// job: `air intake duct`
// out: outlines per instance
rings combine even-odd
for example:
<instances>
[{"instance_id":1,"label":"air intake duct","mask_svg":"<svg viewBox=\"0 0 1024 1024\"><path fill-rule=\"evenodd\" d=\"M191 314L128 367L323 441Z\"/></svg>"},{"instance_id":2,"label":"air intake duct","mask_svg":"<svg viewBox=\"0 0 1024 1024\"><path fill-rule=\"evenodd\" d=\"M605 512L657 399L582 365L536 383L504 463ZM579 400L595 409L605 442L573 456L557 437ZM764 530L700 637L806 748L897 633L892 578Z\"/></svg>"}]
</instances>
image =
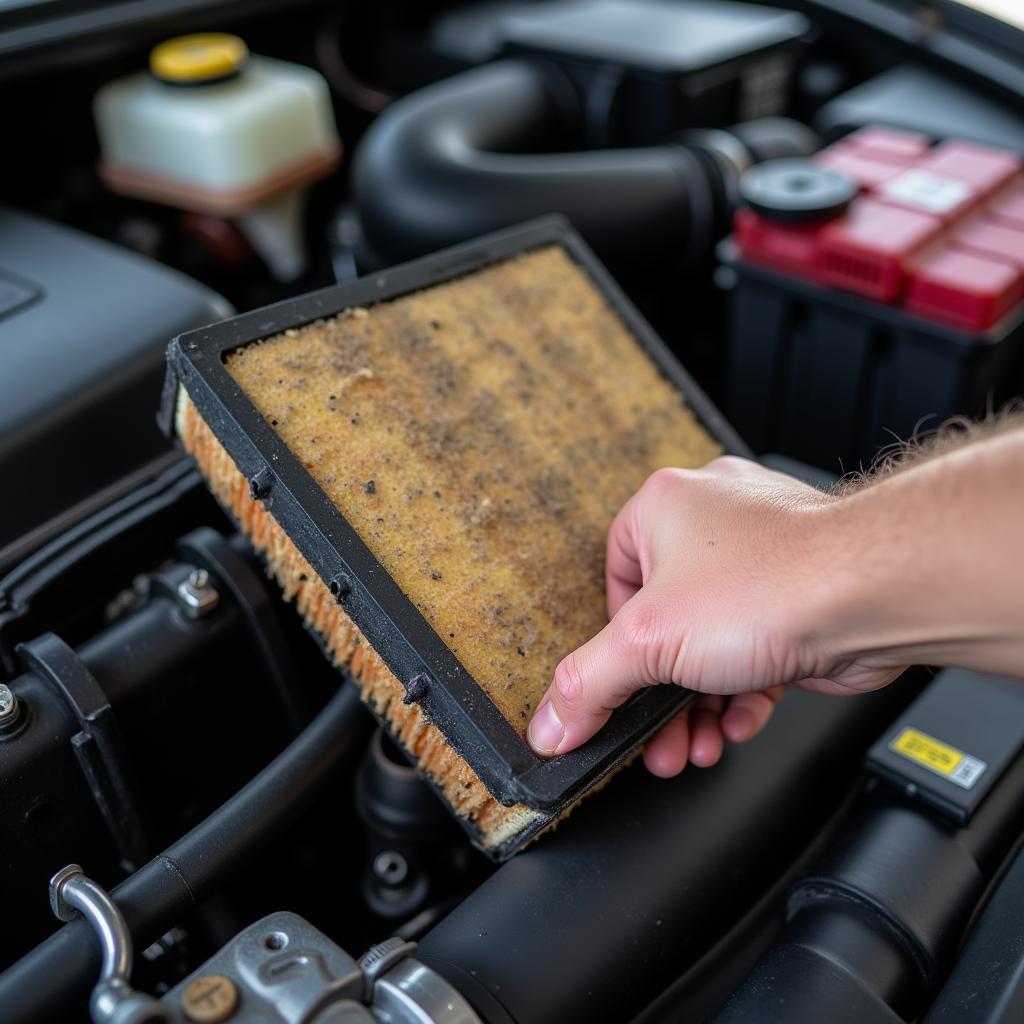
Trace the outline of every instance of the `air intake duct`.
<instances>
[{"instance_id":1,"label":"air intake duct","mask_svg":"<svg viewBox=\"0 0 1024 1024\"><path fill-rule=\"evenodd\" d=\"M843 803L859 779L861 753L916 692L911 678L877 693L847 701L799 692L787 697L764 733L748 745L731 750L714 771L689 770L667 783L638 768L613 781L599 799L579 808L565 826L505 864L420 941L419 958L454 984L489 1024L564 1024L569 1021L624 1021L633 1019L652 998L691 968L794 863Z\"/></svg>"},{"instance_id":2,"label":"air intake duct","mask_svg":"<svg viewBox=\"0 0 1024 1024\"><path fill-rule=\"evenodd\" d=\"M765 1008L785 1005L788 1024L810 1024L822 1020L822 1007L828 1007L828 1019L839 1024L891 1024L894 1020L917 1020L945 976L967 924L988 883L1019 835L1024 802L1024 758L1018 756L965 827L957 830L928 811L898 797L868 803L837 843L791 890L788 921L781 935L717 1017L713 1024L754 1024L765 1019ZM999 965L992 961L992 984L1002 982ZM980 1012L957 1019L982 1020ZM980 980L976 991L981 992L990 982Z\"/></svg>"},{"instance_id":3,"label":"air intake duct","mask_svg":"<svg viewBox=\"0 0 1024 1024\"><path fill-rule=\"evenodd\" d=\"M781 117L754 121L726 130L701 130L655 147L582 151L585 110L566 74L551 64L523 58L498 61L458 75L407 96L388 109L369 129L355 157L354 186L367 247L366 262L382 265L407 259L549 212L564 213L605 261L615 267L650 264L671 258L691 267L702 263L728 226L737 177L751 164L767 158L808 155L817 148L817 137L804 125Z\"/></svg>"}]
</instances>

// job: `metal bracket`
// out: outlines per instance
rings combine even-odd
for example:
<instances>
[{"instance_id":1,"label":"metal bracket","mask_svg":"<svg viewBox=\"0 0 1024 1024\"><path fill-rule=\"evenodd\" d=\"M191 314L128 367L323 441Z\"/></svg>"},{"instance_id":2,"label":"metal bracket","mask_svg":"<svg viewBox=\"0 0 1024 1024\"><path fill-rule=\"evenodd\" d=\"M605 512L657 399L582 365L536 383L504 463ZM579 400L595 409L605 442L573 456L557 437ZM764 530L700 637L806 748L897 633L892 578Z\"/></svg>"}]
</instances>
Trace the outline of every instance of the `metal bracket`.
<instances>
[{"instance_id":1,"label":"metal bracket","mask_svg":"<svg viewBox=\"0 0 1024 1024\"><path fill-rule=\"evenodd\" d=\"M315 1020L376 1024L481 1024L481 1019L461 994L444 978L412 957L417 946L396 936L371 948L358 962L319 930L294 913L278 911L249 926L161 999L170 1007L176 1021L181 1010L189 1021L200 1019L189 1014L187 1006L210 993L234 993L229 1013L202 1018L232 1024L255 1024L273 1019L286 1024L310 1024Z\"/></svg>"}]
</instances>

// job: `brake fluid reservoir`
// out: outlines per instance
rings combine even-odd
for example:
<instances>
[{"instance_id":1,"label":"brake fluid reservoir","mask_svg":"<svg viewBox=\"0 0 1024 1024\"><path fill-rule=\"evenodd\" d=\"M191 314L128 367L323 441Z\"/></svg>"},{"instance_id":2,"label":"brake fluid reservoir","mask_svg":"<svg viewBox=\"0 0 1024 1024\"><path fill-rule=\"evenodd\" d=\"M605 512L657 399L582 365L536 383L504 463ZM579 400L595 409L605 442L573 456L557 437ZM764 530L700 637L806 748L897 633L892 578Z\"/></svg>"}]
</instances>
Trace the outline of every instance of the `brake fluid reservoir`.
<instances>
[{"instance_id":1,"label":"brake fluid reservoir","mask_svg":"<svg viewBox=\"0 0 1024 1024\"><path fill-rule=\"evenodd\" d=\"M326 82L318 72L302 65L250 54L244 42L236 36L210 33L169 39L152 50L149 71L130 75L103 86L93 101L101 148L100 175L109 188L121 194L234 219L279 279L293 279L303 270L305 255L301 226L306 188L336 167L341 152Z\"/></svg>"}]
</instances>

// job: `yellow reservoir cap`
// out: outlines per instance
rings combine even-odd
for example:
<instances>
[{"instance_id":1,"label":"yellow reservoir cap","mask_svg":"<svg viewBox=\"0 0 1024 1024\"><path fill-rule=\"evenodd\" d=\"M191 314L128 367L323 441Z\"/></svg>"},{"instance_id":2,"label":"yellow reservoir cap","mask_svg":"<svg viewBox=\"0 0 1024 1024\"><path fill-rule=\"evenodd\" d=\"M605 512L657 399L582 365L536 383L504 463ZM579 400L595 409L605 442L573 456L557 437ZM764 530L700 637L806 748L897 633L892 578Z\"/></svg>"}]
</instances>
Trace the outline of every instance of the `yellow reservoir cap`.
<instances>
[{"instance_id":1,"label":"yellow reservoir cap","mask_svg":"<svg viewBox=\"0 0 1024 1024\"><path fill-rule=\"evenodd\" d=\"M248 46L240 37L225 33L199 33L172 38L157 45L150 53L150 70L160 80L173 84L197 84L221 80L237 74L245 64L249 56Z\"/></svg>"}]
</instances>

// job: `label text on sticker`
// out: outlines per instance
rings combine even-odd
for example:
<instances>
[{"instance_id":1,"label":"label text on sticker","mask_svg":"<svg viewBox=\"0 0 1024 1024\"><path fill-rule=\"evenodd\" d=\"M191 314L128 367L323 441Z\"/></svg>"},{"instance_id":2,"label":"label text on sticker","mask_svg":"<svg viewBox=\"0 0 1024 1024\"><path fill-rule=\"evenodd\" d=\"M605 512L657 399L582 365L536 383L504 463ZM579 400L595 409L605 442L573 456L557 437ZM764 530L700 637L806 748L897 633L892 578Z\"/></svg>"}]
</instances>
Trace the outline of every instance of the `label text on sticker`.
<instances>
[{"instance_id":1,"label":"label text on sticker","mask_svg":"<svg viewBox=\"0 0 1024 1024\"><path fill-rule=\"evenodd\" d=\"M920 765L938 775L966 789L970 789L987 768L986 763L911 727L904 727L888 746L890 750Z\"/></svg>"},{"instance_id":2,"label":"label text on sticker","mask_svg":"<svg viewBox=\"0 0 1024 1024\"><path fill-rule=\"evenodd\" d=\"M951 211L964 201L970 193L968 187L958 180L919 169L911 169L888 181L882 188L883 194L888 198L903 205L941 215Z\"/></svg>"}]
</instances>

